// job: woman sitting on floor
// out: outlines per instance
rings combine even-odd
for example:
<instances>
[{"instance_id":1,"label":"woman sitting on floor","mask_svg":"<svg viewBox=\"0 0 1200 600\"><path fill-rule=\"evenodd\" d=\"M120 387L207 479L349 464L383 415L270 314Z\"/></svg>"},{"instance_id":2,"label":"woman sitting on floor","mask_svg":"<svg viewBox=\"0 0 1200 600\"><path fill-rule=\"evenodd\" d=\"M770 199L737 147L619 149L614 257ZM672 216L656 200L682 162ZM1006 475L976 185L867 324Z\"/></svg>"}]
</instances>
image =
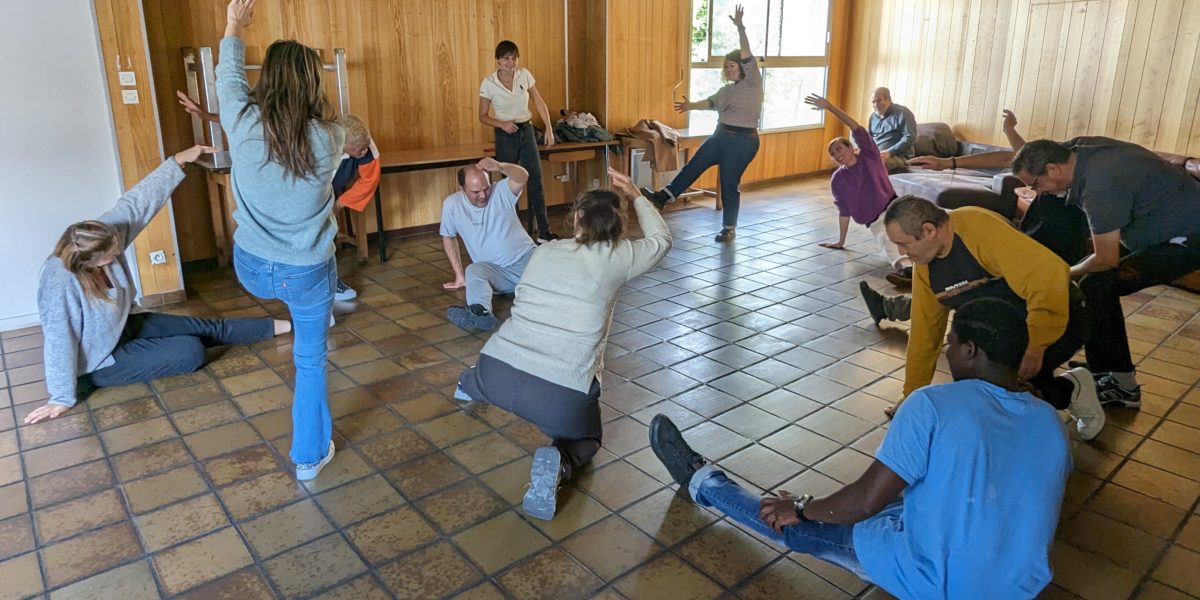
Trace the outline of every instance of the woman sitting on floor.
<instances>
[{"instance_id":1,"label":"woman sitting on floor","mask_svg":"<svg viewBox=\"0 0 1200 600\"><path fill-rule=\"evenodd\" d=\"M195 371L204 365L206 345L246 344L291 331L289 322L267 318L207 319L156 313L130 314L136 294L134 276L123 253L163 206L184 177L183 165L196 160L203 152L215 152L215 148L196 146L173 156L122 196L114 207L96 219L73 224L64 232L41 270L38 300L44 339L44 368L49 399L47 404L32 411L24 420L28 424L60 416L77 403L77 385L84 388L122 385Z\"/></svg>"}]
</instances>

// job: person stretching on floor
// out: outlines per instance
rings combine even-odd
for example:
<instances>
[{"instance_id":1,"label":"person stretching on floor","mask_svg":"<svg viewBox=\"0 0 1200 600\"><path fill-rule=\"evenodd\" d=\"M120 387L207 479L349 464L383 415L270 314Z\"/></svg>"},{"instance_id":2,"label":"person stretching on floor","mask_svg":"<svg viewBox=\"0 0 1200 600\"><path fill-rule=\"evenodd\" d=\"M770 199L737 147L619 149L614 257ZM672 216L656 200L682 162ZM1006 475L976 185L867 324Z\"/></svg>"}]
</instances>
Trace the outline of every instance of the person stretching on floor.
<instances>
[{"instance_id":1,"label":"person stretching on floor","mask_svg":"<svg viewBox=\"0 0 1200 600\"><path fill-rule=\"evenodd\" d=\"M517 202L529 179L528 171L516 164L499 162L491 158L484 158L476 164L458 169L459 190L444 199L440 227L443 246L456 280L442 285L447 290L466 288L466 306L452 306L447 309L447 318L462 329L488 331L496 327L498 320L492 312L492 295L513 293L536 246L520 223L516 210ZM472 262L464 271L457 237L462 238ZM502 173L505 177L493 185L489 173Z\"/></svg>"},{"instance_id":2,"label":"person stretching on floor","mask_svg":"<svg viewBox=\"0 0 1200 600\"><path fill-rule=\"evenodd\" d=\"M1097 396L1094 379L1087 369L1079 366L1056 377L1055 369L1069 360L1082 346L1089 332L1082 294L1070 280L1068 266L1052 252L1014 228L997 213L978 207L964 207L948 212L924 199L909 195L894 200L884 217L889 237L914 263L912 318L907 349L903 396L932 382L950 311L976 298L991 297L1010 302L1026 315L1029 343L1017 374L1056 409L1068 411L1074 420L1073 432L1086 441L1095 437L1102 429L1106 418Z\"/></svg>"},{"instance_id":3,"label":"person stretching on floor","mask_svg":"<svg viewBox=\"0 0 1200 600\"><path fill-rule=\"evenodd\" d=\"M1020 388L1018 372L1028 340L1020 310L1003 300L984 298L965 303L955 315L945 353L955 382L919 388L898 412L872 462L857 480L827 497L795 496L781 489L773 498L742 488L691 448L675 425L663 414L651 419L650 446L674 479L699 506L711 507L781 546L835 564L903 599L961 598L1005 600L1036 597L1052 579L1049 555L1072 463L1068 443L1055 411Z\"/></svg>"},{"instance_id":4,"label":"person stretching on floor","mask_svg":"<svg viewBox=\"0 0 1200 600\"><path fill-rule=\"evenodd\" d=\"M818 245L832 249L843 249L851 219L867 228L875 239L883 257L895 271L886 276L890 283L907 287L911 285L912 264L888 238L882 217L887 207L896 196L879 150L869 132L850 116L820 95L811 94L804 101L816 109L829 111L851 130L857 149L844 137L835 138L828 145L828 153L839 166L831 176L831 189L839 215L839 240L833 243L826 242Z\"/></svg>"},{"instance_id":5,"label":"person stretching on floor","mask_svg":"<svg viewBox=\"0 0 1200 600\"><path fill-rule=\"evenodd\" d=\"M542 244L533 255L517 288L511 316L480 350L478 362L461 374L455 396L458 400L486 402L531 421L554 442L535 451L531 469L531 484L522 501L526 512L535 518L551 520L557 509L557 490L561 482L571 480L599 449L602 432L599 403L604 352L617 295L624 284L657 266L672 246L671 234L658 211L640 194L629 178L612 169L607 172L616 191L594 190L579 195L573 206L575 237ZM644 236L641 240L621 239L625 228L623 203L631 201Z\"/></svg>"},{"instance_id":6,"label":"person stretching on floor","mask_svg":"<svg viewBox=\"0 0 1200 600\"><path fill-rule=\"evenodd\" d=\"M267 318L207 319L156 313L130 314L137 292L134 277L125 256L126 249L166 203L185 175L182 166L215 149L198 145L173 156L124 194L114 207L96 219L72 224L62 235L40 273L38 304L44 339L44 365L49 401L24 417L27 424L58 417L75 405L79 395L93 387L117 386L191 372L203 367L207 345L247 344L291 331L289 322Z\"/></svg>"},{"instance_id":7,"label":"person stretching on floor","mask_svg":"<svg viewBox=\"0 0 1200 600\"><path fill-rule=\"evenodd\" d=\"M695 110L717 110L719 123L713 135L707 138L693 156L666 187L656 192L642 187L641 192L661 209L669 202L673 202L713 165L719 166L719 185L723 206L723 228L715 237L716 242L724 242L734 239L740 204L740 180L748 166L757 154L760 143L757 130L763 102L763 80L758 64L751 51L750 43L743 22L743 7L737 4L732 20L738 32L741 48L725 55L722 77L730 83L705 100L697 102L674 102L674 108L680 112Z\"/></svg>"}]
</instances>

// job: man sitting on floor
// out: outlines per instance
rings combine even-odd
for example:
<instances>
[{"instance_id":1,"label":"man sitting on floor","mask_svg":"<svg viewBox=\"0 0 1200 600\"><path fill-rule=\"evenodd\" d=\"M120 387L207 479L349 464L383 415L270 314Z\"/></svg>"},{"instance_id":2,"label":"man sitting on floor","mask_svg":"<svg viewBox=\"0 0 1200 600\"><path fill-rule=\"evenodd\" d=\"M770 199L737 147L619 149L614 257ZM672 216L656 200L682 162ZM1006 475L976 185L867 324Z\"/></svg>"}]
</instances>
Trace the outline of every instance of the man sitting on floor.
<instances>
[{"instance_id":1,"label":"man sitting on floor","mask_svg":"<svg viewBox=\"0 0 1200 600\"><path fill-rule=\"evenodd\" d=\"M492 312L492 295L513 293L536 245L519 222L516 210L518 199L528 180L528 172L518 165L485 158L458 171L459 190L444 199L440 229L443 246L455 275L455 281L442 285L447 291L466 287L466 306L449 307L447 314L450 321L463 329L491 331L499 322ZM464 271L456 237L461 237L473 262ZM505 177L494 185L490 182L489 173L500 172Z\"/></svg>"},{"instance_id":2,"label":"man sitting on floor","mask_svg":"<svg viewBox=\"0 0 1200 600\"><path fill-rule=\"evenodd\" d=\"M1200 182L1142 146L1103 137L1079 137L1062 144L1045 139L1026 143L1013 159L1012 172L1039 193L1067 193L1070 203L1082 207L1091 229L1093 253L1071 268L1071 277L1078 279L1090 312L1094 330L1105 334L1090 337L1085 351L1089 368L1099 376L1097 384L1103 404L1140 408L1140 390L1131 356L1120 298L1155 285L1165 284L1200 268Z\"/></svg>"},{"instance_id":3,"label":"man sitting on floor","mask_svg":"<svg viewBox=\"0 0 1200 600\"><path fill-rule=\"evenodd\" d=\"M1093 439L1103 427L1105 416L1096 396L1095 381L1086 368L1078 367L1056 377L1055 369L1073 356L1087 338L1087 323L1081 294L1070 280L1068 265L1050 251L1020 232L996 213L979 207L963 207L948 213L927 200L913 196L905 196L893 201L884 217L889 237L914 263L912 317L906 359L904 395L931 383L950 312L973 299L987 297L1004 299L1025 313L1029 344L1017 374L1056 409L1067 410L1076 421L1074 431L1083 439Z\"/></svg>"},{"instance_id":4,"label":"man sitting on floor","mask_svg":"<svg viewBox=\"0 0 1200 600\"><path fill-rule=\"evenodd\" d=\"M966 303L956 313L946 353L955 382L918 389L898 412L871 464L858 480L827 497L795 496L781 490L776 497L764 498L738 485L689 447L675 425L661 413L651 421L650 446L673 477L698 505L714 508L778 544L839 566L901 598L1034 598L1052 580L1049 556L1071 463L1069 448L1056 414L1049 406L1019 389L1018 367L1022 362L1028 340L1020 310L1001 299L985 298Z\"/></svg>"}]
</instances>

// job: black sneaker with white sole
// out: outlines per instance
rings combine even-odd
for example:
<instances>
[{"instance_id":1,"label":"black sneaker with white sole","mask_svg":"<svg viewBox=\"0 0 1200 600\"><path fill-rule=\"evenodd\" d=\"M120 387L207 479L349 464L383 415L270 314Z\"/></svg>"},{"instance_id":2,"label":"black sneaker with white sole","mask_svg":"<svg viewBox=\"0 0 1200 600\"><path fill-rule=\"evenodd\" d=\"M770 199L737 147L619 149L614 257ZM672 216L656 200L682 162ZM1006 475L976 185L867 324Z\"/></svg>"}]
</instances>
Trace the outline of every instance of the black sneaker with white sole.
<instances>
[{"instance_id":1,"label":"black sneaker with white sole","mask_svg":"<svg viewBox=\"0 0 1200 600\"><path fill-rule=\"evenodd\" d=\"M335 295L335 301L344 302L352 300L357 297L357 292L353 288L349 287L347 283L339 277L337 280Z\"/></svg>"},{"instance_id":2,"label":"black sneaker with white sole","mask_svg":"<svg viewBox=\"0 0 1200 600\"><path fill-rule=\"evenodd\" d=\"M652 202L655 206L661 210L665 208L666 205L672 201L672 197L665 190L653 191L645 186L638 188L642 195Z\"/></svg>"},{"instance_id":3,"label":"black sneaker with white sole","mask_svg":"<svg viewBox=\"0 0 1200 600\"><path fill-rule=\"evenodd\" d=\"M663 464L676 482L683 487L687 487L696 471L703 467L707 462L703 457L689 446L675 424L666 416L658 413L652 420L649 431L650 444L654 453Z\"/></svg>"},{"instance_id":4,"label":"black sneaker with white sole","mask_svg":"<svg viewBox=\"0 0 1200 600\"><path fill-rule=\"evenodd\" d=\"M490 331L498 325L498 319L488 309L478 304L473 304L468 307L460 306L455 306L447 308L447 318L458 327L469 330Z\"/></svg>"},{"instance_id":5,"label":"black sneaker with white sole","mask_svg":"<svg viewBox=\"0 0 1200 600\"><path fill-rule=\"evenodd\" d=\"M531 465L530 484L523 498L523 508L529 516L544 520L551 520L556 512L557 494L563 473L562 455L556 446L542 446L535 451Z\"/></svg>"},{"instance_id":6,"label":"black sneaker with white sole","mask_svg":"<svg viewBox=\"0 0 1200 600\"><path fill-rule=\"evenodd\" d=\"M1123 387L1109 373L1096 378L1097 393L1101 405L1106 407L1115 406L1129 408L1140 408L1141 404L1140 391L1140 386L1130 389Z\"/></svg>"}]
</instances>

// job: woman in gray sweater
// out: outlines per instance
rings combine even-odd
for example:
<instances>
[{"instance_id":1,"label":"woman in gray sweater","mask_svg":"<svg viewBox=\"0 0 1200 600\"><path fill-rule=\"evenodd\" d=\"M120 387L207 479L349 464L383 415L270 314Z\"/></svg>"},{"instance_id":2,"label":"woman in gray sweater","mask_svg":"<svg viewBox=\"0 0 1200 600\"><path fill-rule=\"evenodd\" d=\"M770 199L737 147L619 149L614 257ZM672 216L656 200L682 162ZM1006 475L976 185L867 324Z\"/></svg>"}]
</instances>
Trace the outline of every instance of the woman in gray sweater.
<instances>
[{"instance_id":1,"label":"woman in gray sweater","mask_svg":"<svg viewBox=\"0 0 1200 600\"><path fill-rule=\"evenodd\" d=\"M236 203L233 263L238 279L253 295L265 299L279 299L288 306L295 332L293 354L296 373L292 411L293 433L290 455L298 480L312 480L333 457L332 423L327 400L326 346L337 280L334 239L337 230L332 208L334 200L332 180L343 153L344 131L334 122L327 97L322 90L322 64L316 51L294 41L277 40L267 48L259 80L252 90L245 75L245 48L239 34L250 22L255 0L232 0L228 6L225 35L220 44L220 61L216 70L221 122L230 144L232 189Z\"/></svg>"},{"instance_id":2,"label":"woman in gray sweater","mask_svg":"<svg viewBox=\"0 0 1200 600\"><path fill-rule=\"evenodd\" d=\"M206 345L243 344L268 338L291 329L288 322L262 318L230 319L206 319L155 313L130 314L136 294L134 276L124 254L129 245L163 207L184 176L182 166L215 149L199 145L174 155L122 196L114 207L96 219L73 224L63 233L41 270L38 294L39 313L44 335L44 366L49 402L26 415L25 424L58 417L77 403L77 387L121 385L195 371L204 364Z\"/></svg>"},{"instance_id":3,"label":"woman in gray sweater","mask_svg":"<svg viewBox=\"0 0 1200 600\"><path fill-rule=\"evenodd\" d=\"M672 246L671 234L658 211L639 193L629 178L611 169L608 174L617 192L594 190L581 194L574 204L574 238L548 242L535 249L516 289L510 317L482 348L477 364L461 373L456 399L485 401L527 419L553 440L553 444L536 449L531 470L531 485L524 498L524 508L530 516L549 520L556 513L556 493L560 482L572 479L578 468L590 462L600 446L602 432L598 400L604 352L618 291L625 283L657 266ZM623 239L624 217L623 203L632 201L644 238L635 240Z\"/></svg>"}]
</instances>

